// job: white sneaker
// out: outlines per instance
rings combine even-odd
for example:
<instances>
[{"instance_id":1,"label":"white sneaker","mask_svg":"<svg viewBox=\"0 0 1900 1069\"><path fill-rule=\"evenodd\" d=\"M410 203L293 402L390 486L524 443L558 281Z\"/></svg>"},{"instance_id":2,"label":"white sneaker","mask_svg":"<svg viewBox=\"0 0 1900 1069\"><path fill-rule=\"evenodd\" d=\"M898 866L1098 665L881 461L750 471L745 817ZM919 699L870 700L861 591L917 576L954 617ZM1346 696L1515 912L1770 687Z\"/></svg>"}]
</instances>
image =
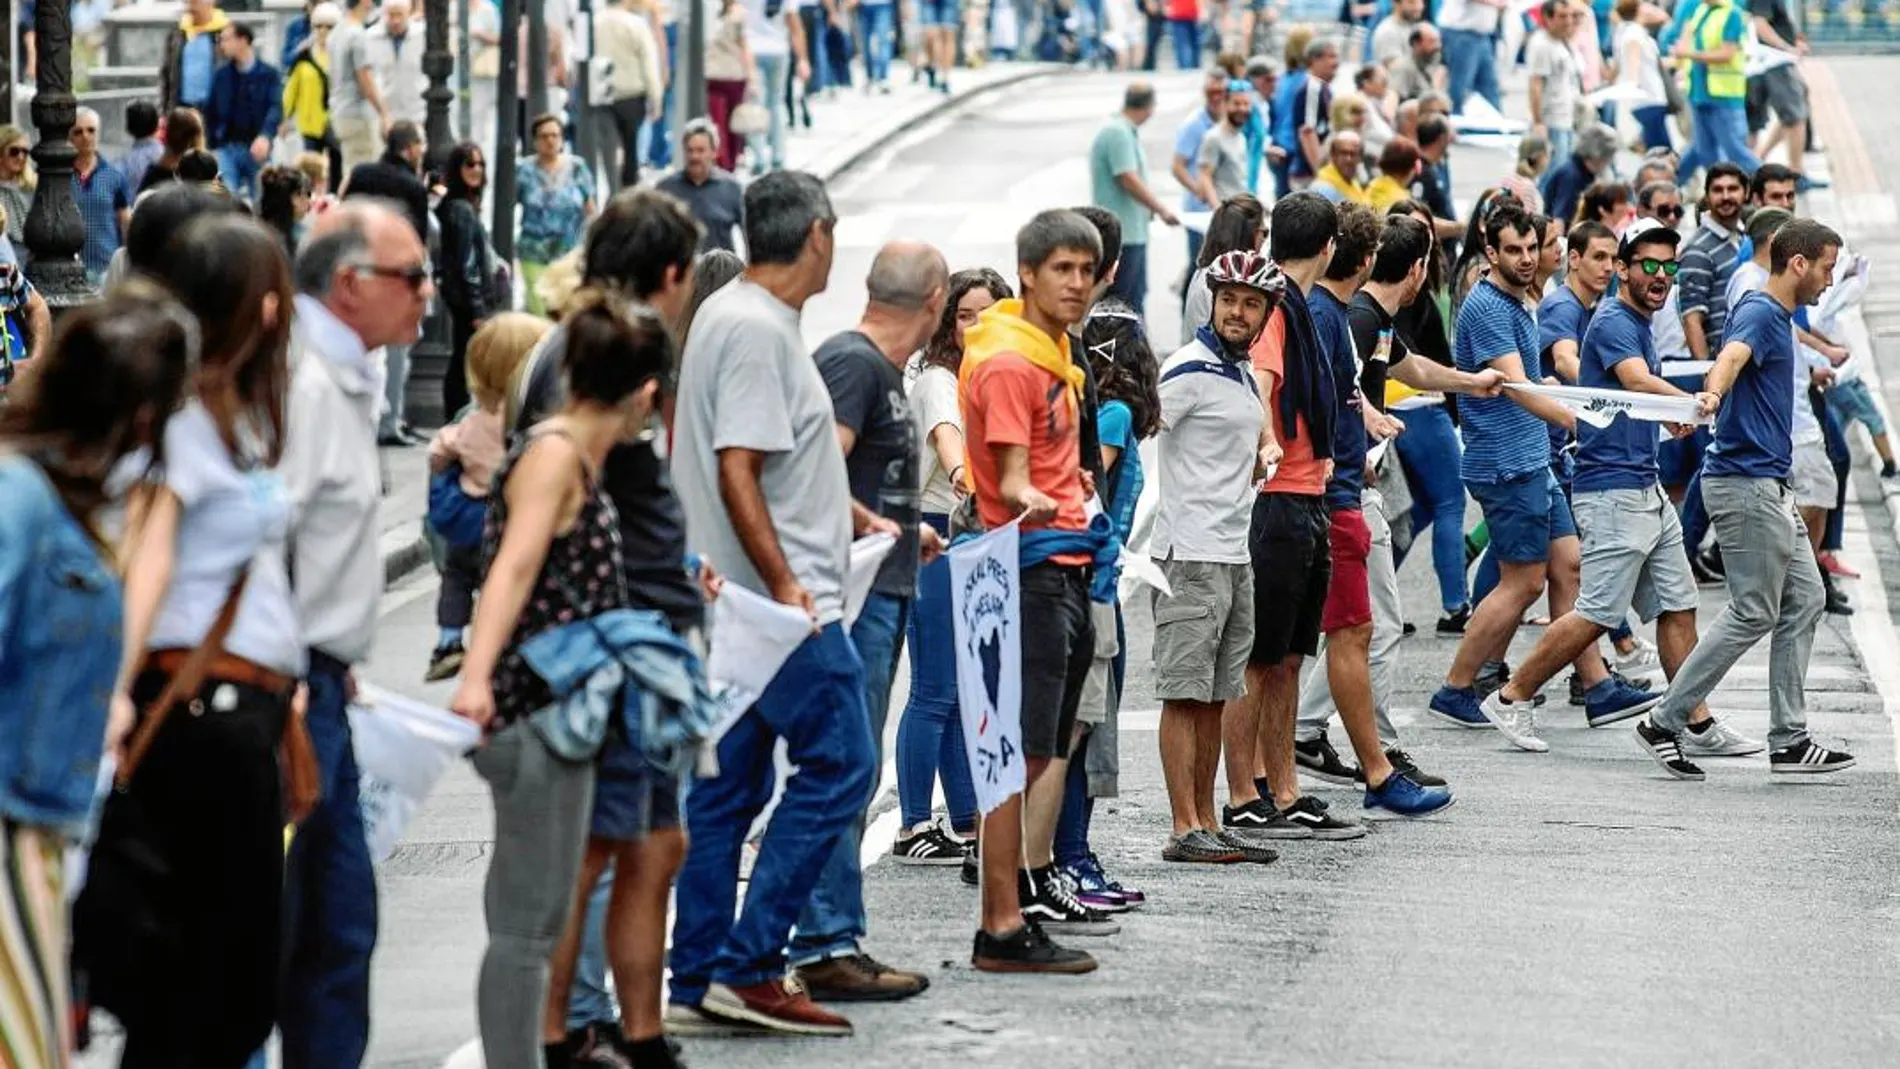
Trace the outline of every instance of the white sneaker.
<instances>
[{"instance_id":1,"label":"white sneaker","mask_svg":"<svg viewBox=\"0 0 1900 1069\"><path fill-rule=\"evenodd\" d=\"M1536 753L1548 752L1549 745L1537 735L1534 705L1530 702L1505 702L1499 690L1486 697L1481 706L1484 717L1505 737L1514 745L1523 750Z\"/></svg>"},{"instance_id":2,"label":"white sneaker","mask_svg":"<svg viewBox=\"0 0 1900 1069\"><path fill-rule=\"evenodd\" d=\"M1659 651L1654 644L1638 636L1633 636L1635 644L1628 653L1617 652L1613 648L1611 660L1614 670L1627 677L1635 678L1651 674L1661 669Z\"/></svg>"},{"instance_id":3,"label":"white sneaker","mask_svg":"<svg viewBox=\"0 0 1900 1069\"><path fill-rule=\"evenodd\" d=\"M1712 718L1706 731L1700 734L1688 729L1683 730L1679 736L1680 748L1685 756L1702 757L1743 757L1758 754L1766 748L1764 741L1748 737L1736 731L1717 719Z\"/></svg>"}]
</instances>

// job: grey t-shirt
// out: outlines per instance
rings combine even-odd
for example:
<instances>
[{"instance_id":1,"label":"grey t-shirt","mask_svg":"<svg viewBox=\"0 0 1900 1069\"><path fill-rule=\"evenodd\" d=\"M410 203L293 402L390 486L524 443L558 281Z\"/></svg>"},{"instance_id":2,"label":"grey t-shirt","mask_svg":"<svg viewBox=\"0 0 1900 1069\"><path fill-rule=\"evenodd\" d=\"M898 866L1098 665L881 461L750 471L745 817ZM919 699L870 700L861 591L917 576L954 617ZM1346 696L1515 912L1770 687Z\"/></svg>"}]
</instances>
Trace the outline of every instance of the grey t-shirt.
<instances>
[{"instance_id":1,"label":"grey t-shirt","mask_svg":"<svg viewBox=\"0 0 1900 1069\"><path fill-rule=\"evenodd\" d=\"M333 116L367 117L370 110L357 79L357 70L366 61L362 42L366 31L362 25L345 18L333 32L329 43L330 63L328 74L330 111Z\"/></svg>"},{"instance_id":2,"label":"grey t-shirt","mask_svg":"<svg viewBox=\"0 0 1900 1069\"><path fill-rule=\"evenodd\" d=\"M677 404L673 473L675 490L684 509L690 541L724 577L758 593L770 594L739 542L719 488L718 453L736 447L766 454L760 483L770 517L790 570L813 598L821 625L843 620L843 587L852 530L850 490L843 455L837 440L831 398L823 378L801 339L799 313L751 281L740 278L709 298L699 310L682 361Z\"/></svg>"},{"instance_id":3,"label":"grey t-shirt","mask_svg":"<svg viewBox=\"0 0 1900 1069\"><path fill-rule=\"evenodd\" d=\"M1247 178L1247 150L1243 133L1223 123L1214 126L1203 139L1198 153L1197 166L1203 169L1212 164L1216 196L1222 201L1248 191Z\"/></svg>"}]
</instances>

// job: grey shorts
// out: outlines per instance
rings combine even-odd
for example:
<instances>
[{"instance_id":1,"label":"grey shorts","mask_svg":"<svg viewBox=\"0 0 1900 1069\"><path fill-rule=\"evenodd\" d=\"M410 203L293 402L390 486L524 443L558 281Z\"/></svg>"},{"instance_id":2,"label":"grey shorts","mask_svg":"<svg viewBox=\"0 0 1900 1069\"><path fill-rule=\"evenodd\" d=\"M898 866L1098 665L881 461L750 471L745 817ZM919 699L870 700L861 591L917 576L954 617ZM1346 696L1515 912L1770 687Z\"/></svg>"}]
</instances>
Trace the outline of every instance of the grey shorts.
<instances>
[{"instance_id":1,"label":"grey shorts","mask_svg":"<svg viewBox=\"0 0 1900 1069\"><path fill-rule=\"evenodd\" d=\"M1251 565L1170 560L1159 562L1173 593L1154 592L1154 659L1158 699L1208 702L1232 700L1245 694L1245 670L1254 640L1254 591Z\"/></svg>"},{"instance_id":2,"label":"grey shorts","mask_svg":"<svg viewBox=\"0 0 1900 1069\"><path fill-rule=\"evenodd\" d=\"M1573 509L1581 537L1581 576L1575 611L1587 620L1608 630L1622 625L1633 607L1644 622L1668 612L1693 612L1698 605L1697 583L1688 565L1678 511L1657 486L1642 490L1622 489L1574 493Z\"/></svg>"},{"instance_id":3,"label":"grey shorts","mask_svg":"<svg viewBox=\"0 0 1900 1069\"><path fill-rule=\"evenodd\" d=\"M1810 111L1807 88L1794 63L1771 69L1759 76L1765 95L1765 102L1779 123L1784 125L1807 120Z\"/></svg>"},{"instance_id":4,"label":"grey shorts","mask_svg":"<svg viewBox=\"0 0 1900 1069\"><path fill-rule=\"evenodd\" d=\"M1798 508L1833 509L1838 501L1838 481L1823 441L1797 443L1793 446L1792 465L1789 482ZM1806 398L1797 398L1795 403L1802 403Z\"/></svg>"},{"instance_id":5,"label":"grey shorts","mask_svg":"<svg viewBox=\"0 0 1900 1069\"><path fill-rule=\"evenodd\" d=\"M1090 608L1094 632L1094 650L1090 671L1084 684L1076 718L1077 722L1094 725L1102 724L1120 700L1113 680L1113 660L1119 653L1116 605L1091 602Z\"/></svg>"}]
</instances>

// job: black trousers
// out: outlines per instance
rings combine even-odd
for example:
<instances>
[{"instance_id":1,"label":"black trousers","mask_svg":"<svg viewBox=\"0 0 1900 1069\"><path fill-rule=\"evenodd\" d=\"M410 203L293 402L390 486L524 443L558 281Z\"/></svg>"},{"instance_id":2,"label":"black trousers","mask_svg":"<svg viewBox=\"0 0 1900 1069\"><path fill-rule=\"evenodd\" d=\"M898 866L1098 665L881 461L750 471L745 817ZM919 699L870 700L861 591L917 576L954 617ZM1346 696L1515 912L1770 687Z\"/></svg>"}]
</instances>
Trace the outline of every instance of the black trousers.
<instances>
[{"instance_id":1,"label":"black trousers","mask_svg":"<svg viewBox=\"0 0 1900 1069\"><path fill-rule=\"evenodd\" d=\"M444 421L452 421L470 401L466 370L466 355L469 342L476 328L468 315L450 306L447 310L451 324L451 347L442 385Z\"/></svg>"},{"instance_id":2,"label":"black trousers","mask_svg":"<svg viewBox=\"0 0 1900 1069\"><path fill-rule=\"evenodd\" d=\"M648 97L644 94L614 101L594 109L597 118L596 143L599 147L601 175L614 174L614 145L617 141L623 152L617 171L618 177L615 192L638 185L640 173L639 133L646 120L648 109ZM605 136L611 131L612 137Z\"/></svg>"},{"instance_id":3,"label":"black trousers","mask_svg":"<svg viewBox=\"0 0 1900 1069\"><path fill-rule=\"evenodd\" d=\"M443 556L436 614L438 628L466 628L471 624L474 599L482 581L481 551L479 546L448 546Z\"/></svg>"},{"instance_id":4,"label":"black trousers","mask_svg":"<svg viewBox=\"0 0 1900 1069\"><path fill-rule=\"evenodd\" d=\"M277 1018L281 960L282 893L284 874L284 819L277 752L289 712L289 697L238 684L206 681L196 704L174 708L135 777L132 793L173 872L164 892L163 913L174 920L175 952L142 964L144 1004L127 1015L122 1069L238 1069L265 1042ZM154 699L165 683L162 674L148 672L135 683L134 700L142 705Z\"/></svg>"}]
</instances>

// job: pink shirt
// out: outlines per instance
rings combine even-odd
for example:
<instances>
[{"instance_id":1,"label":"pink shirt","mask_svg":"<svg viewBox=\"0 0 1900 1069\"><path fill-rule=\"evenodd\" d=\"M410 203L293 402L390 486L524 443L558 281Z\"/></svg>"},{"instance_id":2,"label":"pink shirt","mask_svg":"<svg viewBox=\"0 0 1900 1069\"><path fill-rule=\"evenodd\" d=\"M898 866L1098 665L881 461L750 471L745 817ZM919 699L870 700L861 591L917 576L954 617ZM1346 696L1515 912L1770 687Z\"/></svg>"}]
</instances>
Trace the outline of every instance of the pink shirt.
<instances>
[{"instance_id":1,"label":"pink shirt","mask_svg":"<svg viewBox=\"0 0 1900 1069\"><path fill-rule=\"evenodd\" d=\"M429 447L431 462L458 463L461 467L460 484L464 492L473 498L485 498L489 495L495 474L505 456L503 414L498 406L495 410L479 409L470 413L460 421L444 427L437 432Z\"/></svg>"}]
</instances>

